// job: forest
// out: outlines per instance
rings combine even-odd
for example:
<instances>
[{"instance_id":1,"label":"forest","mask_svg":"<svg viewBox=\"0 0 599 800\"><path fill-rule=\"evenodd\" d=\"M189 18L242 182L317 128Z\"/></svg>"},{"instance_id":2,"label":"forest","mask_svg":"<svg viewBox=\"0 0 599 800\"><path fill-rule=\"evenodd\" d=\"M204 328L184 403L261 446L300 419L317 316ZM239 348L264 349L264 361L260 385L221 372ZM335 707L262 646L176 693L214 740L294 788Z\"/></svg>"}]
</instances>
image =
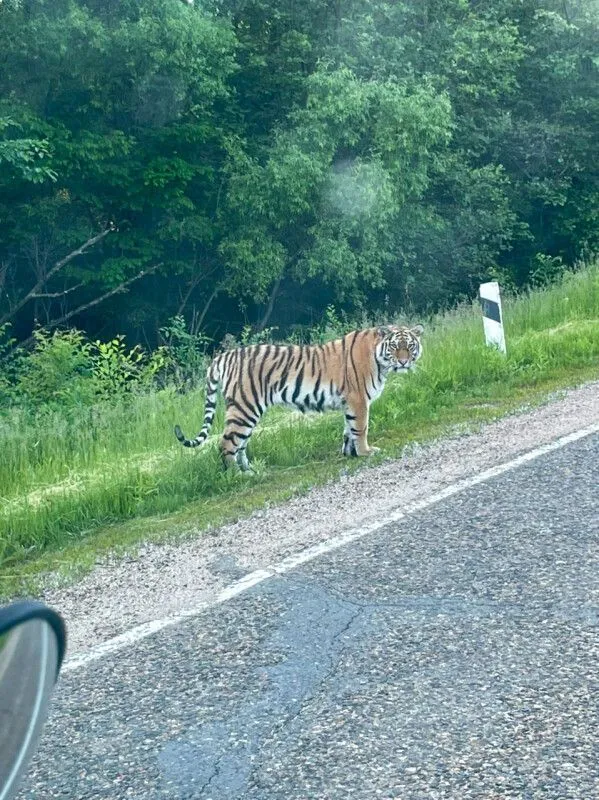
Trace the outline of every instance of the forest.
<instances>
[{"instance_id":1,"label":"forest","mask_svg":"<svg viewBox=\"0 0 599 800\"><path fill-rule=\"evenodd\" d=\"M206 342L271 329L284 336L321 323L328 309L350 320L433 313L475 296L479 281L496 279L508 289L549 285L569 266L596 253L599 241L599 2L592 0L61 0L1 0L0 17L0 354L56 329L75 328L98 343L123 340L153 351L173 325Z\"/></svg>"}]
</instances>

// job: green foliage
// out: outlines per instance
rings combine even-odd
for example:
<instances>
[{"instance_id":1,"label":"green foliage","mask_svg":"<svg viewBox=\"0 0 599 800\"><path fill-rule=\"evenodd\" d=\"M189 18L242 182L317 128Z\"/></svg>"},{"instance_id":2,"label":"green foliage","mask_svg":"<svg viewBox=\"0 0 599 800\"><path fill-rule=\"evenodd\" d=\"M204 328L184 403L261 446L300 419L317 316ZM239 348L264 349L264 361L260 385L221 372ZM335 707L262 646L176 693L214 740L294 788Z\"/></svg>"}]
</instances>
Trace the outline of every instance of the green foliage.
<instances>
[{"instance_id":1,"label":"green foliage","mask_svg":"<svg viewBox=\"0 0 599 800\"><path fill-rule=\"evenodd\" d=\"M542 287L557 281L563 274L564 270L564 266L562 258L558 256L552 256L542 253L537 253L533 260L533 266L530 273L529 281L531 286L536 287Z\"/></svg>"},{"instance_id":2,"label":"green foliage","mask_svg":"<svg viewBox=\"0 0 599 800\"><path fill-rule=\"evenodd\" d=\"M244 326L309 327L330 303L353 318L380 308L419 312L446 307L475 293L479 281L497 277L505 287L536 286L556 278L564 268L599 251L599 135L599 11L596 0L480 0L349 0L341 5L322 0L292 3L287 0L209 0L191 5L160 0L125 2L90 0L3 0L0 11L0 319L11 319L20 338L26 339L36 326L81 309L73 319L93 338L111 339L123 332L132 343L158 345L161 330L176 314L202 320L203 334L218 342L226 332L238 337ZM118 229L54 273L53 265L111 221ZM128 281L126 293L116 291L98 305L94 301Z\"/></svg>"},{"instance_id":3,"label":"green foliage","mask_svg":"<svg viewBox=\"0 0 599 800\"><path fill-rule=\"evenodd\" d=\"M21 405L27 408L63 411L104 401L121 402L134 393L150 390L171 359L168 348L161 347L148 354L137 345L128 350L122 334L107 342L89 341L80 330L56 330L50 333L40 328L33 333L33 349L27 353L10 349L15 340L0 340L0 355L6 368L2 372L0 387L7 405Z\"/></svg>"},{"instance_id":4,"label":"green foliage","mask_svg":"<svg viewBox=\"0 0 599 800\"><path fill-rule=\"evenodd\" d=\"M44 405L57 409L92 403L95 394L91 379L93 369L92 348L80 331L56 331L49 333L43 330L36 330L34 334L34 347L30 354L22 359L16 385L16 395L22 397L25 402L35 408Z\"/></svg>"},{"instance_id":5,"label":"green foliage","mask_svg":"<svg viewBox=\"0 0 599 800\"><path fill-rule=\"evenodd\" d=\"M138 4L65 1L49 4L37 1L0 7L0 48L4 56L0 68L0 112L33 141L47 141L57 185L44 185L35 192L25 192L6 170L0 176L0 254L8 262L11 293L0 300L8 312L26 292L32 270L48 272L53 263L113 219L119 230L83 257L72 262L44 287L44 319L58 316L54 311L93 299L153 263L163 262L165 285L174 276L193 281L214 234L210 223L219 189L218 171L225 157L221 144L232 128L222 107L230 95L229 78L235 70L234 37L227 21L183 4L148 0ZM114 301L105 304L102 319L120 318L121 295L113 295ZM17 316L24 327L39 313L39 303L29 302ZM88 327L94 328L95 311L87 315ZM79 291L60 295L60 291L81 285ZM30 152L21 148L23 159Z\"/></svg>"},{"instance_id":6,"label":"green foliage","mask_svg":"<svg viewBox=\"0 0 599 800\"><path fill-rule=\"evenodd\" d=\"M18 357L15 351L16 339L10 335L10 324L6 323L0 326L0 407L7 405L13 400L14 392L15 376L18 370Z\"/></svg>"},{"instance_id":7,"label":"green foliage","mask_svg":"<svg viewBox=\"0 0 599 800\"><path fill-rule=\"evenodd\" d=\"M14 174L23 180L33 183L41 183L48 179L55 181L58 174L46 163L50 156L50 151L47 141L28 138L11 138L9 134L22 127L9 117L0 117L0 167L4 168L8 167Z\"/></svg>"},{"instance_id":8,"label":"green foliage","mask_svg":"<svg viewBox=\"0 0 599 800\"><path fill-rule=\"evenodd\" d=\"M156 376L167 364L168 358L166 348L158 348L148 355L137 345L128 351L122 334L105 343L97 340L91 345L92 383L96 396L100 399L122 399L132 392L150 389Z\"/></svg>"},{"instance_id":9,"label":"green foliage","mask_svg":"<svg viewBox=\"0 0 599 800\"><path fill-rule=\"evenodd\" d=\"M240 344L243 346L247 346L256 344L260 344L272 342L274 338L274 333L277 329L273 327L265 328L259 331L254 331L251 326L244 326L240 336Z\"/></svg>"},{"instance_id":10,"label":"green foliage","mask_svg":"<svg viewBox=\"0 0 599 800\"><path fill-rule=\"evenodd\" d=\"M191 390L203 384L207 368L207 349L212 341L202 332L193 333L188 330L184 317L180 314L174 316L168 323L159 330L164 344L163 351L165 358L164 364L166 373L165 382L173 381L176 386L183 390Z\"/></svg>"},{"instance_id":11,"label":"green foliage","mask_svg":"<svg viewBox=\"0 0 599 800\"><path fill-rule=\"evenodd\" d=\"M341 316L333 304L326 308L321 322L310 329L309 334L310 342L320 343L321 344L341 337L347 333L353 327L362 327L360 326L352 326L351 322L347 319L346 315Z\"/></svg>"},{"instance_id":12,"label":"green foliage","mask_svg":"<svg viewBox=\"0 0 599 800\"><path fill-rule=\"evenodd\" d=\"M279 131L263 166L255 159L239 161L231 182L228 200L232 213L239 218L243 238L236 238L224 246L230 262L245 281L260 274L254 285L263 293L253 299L263 299L267 285L255 263L259 261L271 280L289 273L299 284L314 277L331 286L337 299L360 305L367 290L383 286L383 268L388 261L387 242L398 213L406 202L417 199L427 187L431 153L448 141L450 133L450 109L446 98L428 87L404 86L388 81L380 83L359 80L350 70L321 68L307 80L307 106L291 114L289 128ZM245 232L250 222L254 231L260 230L260 239L250 240Z\"/></svg>"}]
</instances>

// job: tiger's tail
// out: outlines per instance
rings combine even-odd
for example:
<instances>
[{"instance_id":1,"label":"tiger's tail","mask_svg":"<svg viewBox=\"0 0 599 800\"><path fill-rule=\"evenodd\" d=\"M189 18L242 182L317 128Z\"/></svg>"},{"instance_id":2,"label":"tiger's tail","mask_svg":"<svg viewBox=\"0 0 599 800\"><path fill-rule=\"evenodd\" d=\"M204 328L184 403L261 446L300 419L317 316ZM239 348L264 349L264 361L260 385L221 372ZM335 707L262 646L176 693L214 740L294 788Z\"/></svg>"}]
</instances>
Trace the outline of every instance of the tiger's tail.
<instances>
[{"instance_id":1,"label":"tiger's tail","mask_svg":"<svg viewBox=\"0 0 599 800\"><path fill-rule=\"evenodd\" d=\"M193 448L202 446L208 437L212 424L215 412L217 391L220 380L220 374L218 362L216 359L212 364L206 378L206 387L205 392L206 396L204 418L202 429L193 439L187 439L184 435L179 425L175 426L174 430L176 437L183 446Z\"/></svg>"}]
</instances>

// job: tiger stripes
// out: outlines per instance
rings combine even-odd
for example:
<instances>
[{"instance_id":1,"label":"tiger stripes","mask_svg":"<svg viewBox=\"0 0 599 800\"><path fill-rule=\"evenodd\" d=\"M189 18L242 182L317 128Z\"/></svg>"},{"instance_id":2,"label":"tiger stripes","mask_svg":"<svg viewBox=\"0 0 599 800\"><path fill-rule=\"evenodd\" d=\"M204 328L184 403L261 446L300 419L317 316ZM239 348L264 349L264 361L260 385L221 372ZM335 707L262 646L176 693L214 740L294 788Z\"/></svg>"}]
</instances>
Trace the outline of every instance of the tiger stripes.
<instances>
[{"instance_id":1,"label":"tiger stripes","mask_svg":"<svg viewBox=\"0 0 599 800\"><path fill-rule=\"evenodd\" d=\"M424 327L389 326L353 331L342 338L319 345L293 345L263 344L237 348L220 354L214 358L207 375L204 419L202 428L195 438L187 440L177 424L175 431L176 438L186 447L200 447L207 438L215 415L217 391L221 387L225 403L225 422L220 447L225 466L237 464L244 471L250 467L246 451L252 432L268 406L282 405L294 408L302 412L342 409L345 417L342 451L344 455L367 456L379 449L370 447L367 440L370 404L380 395L390 372L408 372L422 355L421 336Z\"/></svg>"}]
</instances>

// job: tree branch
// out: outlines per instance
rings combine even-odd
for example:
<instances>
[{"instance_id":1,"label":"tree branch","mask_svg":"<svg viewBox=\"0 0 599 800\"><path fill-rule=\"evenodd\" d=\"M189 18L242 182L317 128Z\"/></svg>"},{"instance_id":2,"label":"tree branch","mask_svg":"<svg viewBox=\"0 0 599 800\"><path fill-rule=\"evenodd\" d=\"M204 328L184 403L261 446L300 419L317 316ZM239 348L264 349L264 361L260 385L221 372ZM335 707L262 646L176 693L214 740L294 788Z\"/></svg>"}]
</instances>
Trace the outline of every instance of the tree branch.
<instances>
[{"instance_id":1,"label":"tree branch","mask_svg":"<svg viewBox=\"0 0 599 800\"><path fill-rule=\"evenodd\" d=\"M8 321L30 300L37 296L39 292L42 288L49 280L53 276L67 264L79 255L83 254L87 249L101 240L116 228L114 224L110 222L109 227L89 239L62 259L55 263L53 267L41 278L37 282L30 291L21 298L22 299L0 319L0 326Z\"/></svg>"},{"instance_id":2,"label":"tree branch","mask_svg":"<svg viewBox=\"0 0 599 800\"><path fill-rule=\"evenodd\" d=\"M178 307L176 315L181 315L193 291L198 285L202 280L204 276L198 274L192 278L189 283L188 290L183 297Z\"/></svg>"},{"instance_id":3,"label":"tree branch","mask_svg":"<svg viewBox=\"0 0 599 800\"><path fill-rule=\"evenodd\" d=\"M127 286L159 268L162 264L158 263L141 271L132 277L124 281L114 288L95 299L81 305L65 314L46 323L41 327L48 328L55 327L65 322L77 314L97 305L112 296L124 290ZM26 341L19 343L19 347L25 347L33 341L33 336L30 336Z\"/></svg>"},{"instance_id":4,"label":"tree branch","mask_svg":"<svg viewBox=\"0 0 599 800\"><path fill-rule=\"evenodd\" d=\"M40 293L31 295L31 299L38 298L55 298L62 297L80 288L85 284L80 283L75 286L69 288L62 291L51 293Z\"/></svg>"},{"instance_id":5,"label":"tree branch","mask_svg":"<svg viewBox=\"0 0 599 800\"><path fill-rule=\"evenodd\" d=\"M8 271L11 265L14 261L14 258L10 258L5 262L0 262L0 294L3 292L4 286L6 282Z\"/></svg>"}]
</instances>

